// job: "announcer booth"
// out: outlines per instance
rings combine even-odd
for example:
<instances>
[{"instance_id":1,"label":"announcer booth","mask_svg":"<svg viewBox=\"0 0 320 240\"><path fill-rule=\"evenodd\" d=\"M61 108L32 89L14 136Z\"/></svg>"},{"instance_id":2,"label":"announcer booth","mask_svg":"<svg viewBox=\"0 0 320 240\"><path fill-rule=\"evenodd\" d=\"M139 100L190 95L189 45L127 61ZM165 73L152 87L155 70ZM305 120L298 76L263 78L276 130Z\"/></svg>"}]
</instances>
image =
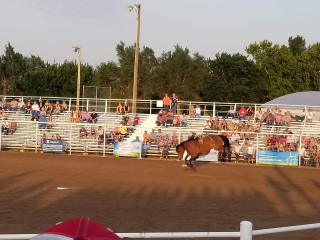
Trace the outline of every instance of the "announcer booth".
<instances>
[{"instance_id":1,"label":"announcer booth","mask_svg":"<svg viewBox=\"0 0 320 240\"><path fill-rule=\"evenodd\" d=\"M63 140L45 139L43 139L42 147L42 151L48 153L65 153L66 147Z\"/></svg>"}]
</instances>

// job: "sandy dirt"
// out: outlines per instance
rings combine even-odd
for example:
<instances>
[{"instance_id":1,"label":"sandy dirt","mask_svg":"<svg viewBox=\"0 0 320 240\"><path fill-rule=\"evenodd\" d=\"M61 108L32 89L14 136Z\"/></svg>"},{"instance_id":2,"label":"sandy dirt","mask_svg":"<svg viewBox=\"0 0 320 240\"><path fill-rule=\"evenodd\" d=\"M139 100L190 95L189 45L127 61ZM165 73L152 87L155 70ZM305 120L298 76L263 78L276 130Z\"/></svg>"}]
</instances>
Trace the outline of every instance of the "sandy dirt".
<instances>
[{"instance_id":1,"label":"sandy dirt","mask_svg":"<svg viewBox=\"0 0 320 240\"><path fill-rule=\"evenodd\" d=\"M254 229L260 229L320 222L320 169L301 167L277 167L227 163L198 163L194 170L182 168L182 163L174 160L130 159L125 158L86 156L4 152L0 152L0 233L38 233L59 222L80 216L92 218L116 232L222 231L239 231L240 222L244 220L252 221ZM320 229L290 233L260 236L253 239L320 239Z\"/></svg>"}]
</instances>

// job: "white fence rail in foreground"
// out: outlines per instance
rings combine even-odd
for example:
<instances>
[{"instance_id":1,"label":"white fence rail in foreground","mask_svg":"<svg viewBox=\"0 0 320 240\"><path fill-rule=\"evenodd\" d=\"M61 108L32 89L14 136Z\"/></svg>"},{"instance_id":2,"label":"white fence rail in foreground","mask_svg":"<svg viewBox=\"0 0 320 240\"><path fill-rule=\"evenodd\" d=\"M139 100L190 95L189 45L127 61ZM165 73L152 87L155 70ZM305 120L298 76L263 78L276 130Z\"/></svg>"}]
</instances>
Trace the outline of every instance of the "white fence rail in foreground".
<instances>
[{"instance_id":1,"label":"white fence rail in foreground","mask_svg":"<svg viewBox=\"0 0 320 240\"><path fill-rule=\"evenodd\" d=\"M240 238L240 240L252 240L252 237L255 236L268 234L288 232L313 229L320 228L320 223L300 225L284 227L266 229L256 230L252 230L252 223L248 221L242 221L240 224L240 232L169 232L137 233L116 233L119 237L124 238L140 239L153 238L210 238L223 238L227 237ZM15 240L30 239L38 234L0 234L0 240Z\"/></svg>"}]
</instances>

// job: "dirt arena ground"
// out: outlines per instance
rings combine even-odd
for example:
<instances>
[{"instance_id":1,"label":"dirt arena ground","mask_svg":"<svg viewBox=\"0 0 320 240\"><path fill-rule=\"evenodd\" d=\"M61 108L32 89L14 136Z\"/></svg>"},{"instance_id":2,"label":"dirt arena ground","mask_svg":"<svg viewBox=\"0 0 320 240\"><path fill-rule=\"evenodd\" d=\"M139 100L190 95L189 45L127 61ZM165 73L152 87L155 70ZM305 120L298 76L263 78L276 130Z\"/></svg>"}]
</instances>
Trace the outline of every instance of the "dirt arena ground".
<instances>
[{"instance_id":1,"label":"dirt arena ground","mask_svg":"<svg viewBox=\"0 0 320 240\"><path fill-rule=\"evenodd\" d=\"M258 229L320 222L320 169L293 167L276 167L226 163L198 163L195 170L182 168L182 163L172 160L132 159L108 157L84 156L5 152L0 152L0 233L38 233L59 222L80 216L92 218L116 232L158 232L181 231L239 231L240 221L247 220L253 222L253 229ZM260 236L253 239L320 239L320 229L290 233Z\"/></svg>"}]
</instances>

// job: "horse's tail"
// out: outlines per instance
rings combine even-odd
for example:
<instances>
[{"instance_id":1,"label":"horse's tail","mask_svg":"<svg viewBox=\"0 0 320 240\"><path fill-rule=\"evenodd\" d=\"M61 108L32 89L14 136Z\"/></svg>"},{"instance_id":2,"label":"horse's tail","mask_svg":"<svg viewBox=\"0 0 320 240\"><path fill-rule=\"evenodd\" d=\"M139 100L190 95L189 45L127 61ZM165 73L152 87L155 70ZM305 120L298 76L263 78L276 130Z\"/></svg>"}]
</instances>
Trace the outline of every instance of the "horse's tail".
<instances>
[{"instance_id":1,"label":"horse's tail","mask_svg":"<svg viewBox=\"0 0 320 240\"><path fill-rule=\"evenodd\" d=\"M227 137L223 135L219 135L222 140L223 140L224 144L224 147L223 154L226 158L226 154L227 156L229 161L231 160L230 149L230 143L228 137Z\"/></svg>"}]
</instances>

